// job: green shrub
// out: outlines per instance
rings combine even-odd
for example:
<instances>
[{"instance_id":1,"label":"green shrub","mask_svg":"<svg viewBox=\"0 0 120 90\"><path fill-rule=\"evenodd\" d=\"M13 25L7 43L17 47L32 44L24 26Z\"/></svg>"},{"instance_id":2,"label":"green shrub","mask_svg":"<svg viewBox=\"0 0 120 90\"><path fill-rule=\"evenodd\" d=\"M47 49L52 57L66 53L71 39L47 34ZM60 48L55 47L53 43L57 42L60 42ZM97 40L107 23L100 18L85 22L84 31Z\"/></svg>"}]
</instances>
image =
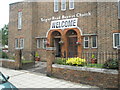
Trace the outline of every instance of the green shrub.
<instances>
[{"instance_id":1,"label":"green shrub","mask_svg":"<svg viewBox=\"0 0 120 90\"><path fill-rule=\"evenodd\" d=\"M8 59L8 57L7 53L3 52L2 53L2 58L4 58Z\"/></svg>"},{"instance_id":2,"label":"green shrub","mask_svg":"<svg viewBox=\"0 0 120 90\"><path fill-rule=\"evenodd\" d=\"M87 67L98 68L102 68L103 66L103 64L93 64L89 63L85 66Z\"/></svg>"},{"instance_id":3,"label":"green shrub","mask_svg":"<svg viewBox=\"0 0 120 90\"><path fill-rule=\"evenodd\" d=\"M66 65L66 58L55 58L57 59L53 62L59 64Z\"/></svg>"},{"instance_id":4,"label":"green shrub","mask_svg":"<svg viewBox=\"0 0 120 90\"><path fill-rule=\"evenodd\" d=\"M118 69L118 60L116 59L111 59L107 60L103 65L103 68L110 69Z\"/></svg>"},{"instance_id":5,"label":"green shrub","mask_svg":"<svg viewBox=\"0 0 120 90\"><path fill-rule=\"evenodd\" d=\"M68 58L70 59L66 60L66 64L76 66L82 66L86 65L86 60L84 59L82 59L78 57L76 58Z\"/></svg>"}]
</instances>

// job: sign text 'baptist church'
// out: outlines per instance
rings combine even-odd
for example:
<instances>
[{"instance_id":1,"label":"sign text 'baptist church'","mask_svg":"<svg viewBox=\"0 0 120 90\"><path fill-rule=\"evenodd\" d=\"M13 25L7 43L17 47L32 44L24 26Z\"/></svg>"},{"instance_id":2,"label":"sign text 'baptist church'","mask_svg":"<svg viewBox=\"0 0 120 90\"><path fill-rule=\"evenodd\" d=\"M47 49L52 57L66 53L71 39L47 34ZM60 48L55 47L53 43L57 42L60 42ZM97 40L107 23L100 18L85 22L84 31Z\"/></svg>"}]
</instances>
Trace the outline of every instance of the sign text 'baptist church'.
<instances>
[{"instance_id":1,"label":"sign text 'baptist church'","mask_svg":"<svg viewBox=\"0 0 120 90\"><path fill-rule=\"evenodd\" d=\"M62 29L69 28L73 28L77 27L77 24L78 18L74 18L70 19L66 19L62 20L51 21L51 25L50 29Z\"/></svg>"}]
</instances>

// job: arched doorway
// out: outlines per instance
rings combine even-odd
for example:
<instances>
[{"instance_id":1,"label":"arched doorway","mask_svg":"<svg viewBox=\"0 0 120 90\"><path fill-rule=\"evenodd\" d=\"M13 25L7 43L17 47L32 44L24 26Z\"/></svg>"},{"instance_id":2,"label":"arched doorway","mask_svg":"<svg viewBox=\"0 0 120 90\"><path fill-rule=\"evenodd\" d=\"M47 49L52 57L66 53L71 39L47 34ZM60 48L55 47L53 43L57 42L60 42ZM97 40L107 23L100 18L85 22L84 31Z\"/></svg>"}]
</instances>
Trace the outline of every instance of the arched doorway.
<instances>
[{"instance_id":1,"label":"arched doorway","mask_svg":"<svg viewBox=\"0 0 120 90\"><path fill-rule=\"evenodd\" d=\"M56 52L55 56L58 57L62 56L61 55L61 44L59 43L61 40L61 33L57 31L53 31L51 35L52 39L51 37L52 44L51 42L51 46L56 48Z\"/></svg>"},{"instance_id":2,"label":"arched doorway","mask_svg":"<svg viewBox=\"0 0 120 90\"><path fill-rule=\"evenodd\" d=\"M77 36L77 32L73 30L68 30L66 34L67 42L67 47L68 51L67 49L68 53L68 57L77 57L78 55L78 45L76 43L78 39Z\"/></svg>"}]
</instances>

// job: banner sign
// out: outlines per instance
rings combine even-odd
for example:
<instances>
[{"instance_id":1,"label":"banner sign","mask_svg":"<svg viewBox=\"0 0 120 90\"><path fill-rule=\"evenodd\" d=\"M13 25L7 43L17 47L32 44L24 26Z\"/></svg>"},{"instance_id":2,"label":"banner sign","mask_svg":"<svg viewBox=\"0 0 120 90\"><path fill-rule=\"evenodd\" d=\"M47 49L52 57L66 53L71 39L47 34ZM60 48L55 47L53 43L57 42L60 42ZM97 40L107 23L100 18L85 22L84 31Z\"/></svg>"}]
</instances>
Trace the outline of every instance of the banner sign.
<instances>
[{"instance_id":1,"label":"banner sign","mask_svg":"<svg viewBox=\"0 0 120 90\"><path fill-rule=\"evenodd\" d=\"M51 25L50 29L62 29L69 28L73 28L77 27L77 24L78 18L74 18L70 19L66 19L62 20L51 21Z\"/></svg>"}]
</instances>

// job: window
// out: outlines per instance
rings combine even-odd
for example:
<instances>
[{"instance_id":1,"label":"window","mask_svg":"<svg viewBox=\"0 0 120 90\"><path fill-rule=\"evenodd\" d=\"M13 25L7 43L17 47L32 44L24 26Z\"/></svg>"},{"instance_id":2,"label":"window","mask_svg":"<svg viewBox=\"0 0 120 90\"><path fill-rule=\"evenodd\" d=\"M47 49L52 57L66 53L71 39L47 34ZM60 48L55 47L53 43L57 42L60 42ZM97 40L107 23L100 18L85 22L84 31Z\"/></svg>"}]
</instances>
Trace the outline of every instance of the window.
<instances>
[{"instance_id":1,"label":"window","mask_svg":"<svg viewBox=\"0 0 120 90\"><path fill-rule=\"evenodd\" d=\"M47 41L46 39L43 39L43 49L46 49L46 45Z\"/></svg>"},{"instance_id":2,"label":"window","mask_svg":"<svg viewBox=\"0 0 120 90\"><path fill-rule=\"evenodd\" d=\"M37 39L37 48L40 48L41 44L40 46L41 42L40 39Z\"/></svg>"},{"instance_id":3,"label":"window","mask_svg":"<svg viewBox=\"0 0 120 90\"><path fill-rule=\"evenodd\" d=\"M46 49L46 39L45 38L43 39L44 38L41 38L37 39L37 48Z\"/></svg>"},{"instance_id":4,"label":"window","mask_svg":"<svg viewBox=\"0 0 120 90\"><path fill-rule=\"evenodd\" d=\"M61 0L61 10L64 11L66 10L66 0Z\"/></svg>"},{"instance_id":5,"label":"window","mask_svg":"<svg viewBox=\"0 0 120 90\"><path fill-rule=\"evenodd\" d=\"M54 12L58 12L58 0L54 0Z\"/></svg>"},{"instance_id":6,"label":"window","mask_svg":"<svg viewBox=\"0 0 120 90\"><path fill-rule=\"evenodd\" d=\"M118 45L120 45L120 33L114 33L113 36L113 48L117 48Z\"/></svg>"},{"instance_id":7,"label":"window","mask_svg":"<svg viewBox=\"0 0 120 90\"><path fill-rule=\"evenodd\" d=\"M24 48L24 39L22 37L20 40L20 47L21 49Z\"/></svg>"},{"instance_id":8,"label":"window","mask_svg":"<svg viewBox=\"0 0 120 90\"><path fill-rule=\"evenodd\" d=\"M74 9L74 0L69 0L69 9Z\"/></svg>"},{"instance_id":9,"label":"window","mask_svg":"<svg viewBox=\"0 0 120 90\"><path fill-rule=\"evenodd\" d=\"M120 19L120 0L118 0L118 19Z\"/></svg>"},{"instance_id":10,"label":"window","mask_svg":"<svg viewBox=\"0 0 120 90\"><path fill-rule=\"evenodd\" d=\"M86 36L84 38L84 48L89 48L89 38L90 37Z\"/></svg>"},{"instance_id":11,"label":"window","mask_svg":"<svg viewBox=\"0 0 120 90\"><path fill-rule=\"evenodd\" d=\"M97 36L92 36L92 48L97 48Z\"/></svg>"},{"instance_id":12,"label":"window","mask_svg":"<svg viewBox=\"0 0 120 90\"><path fill-rule=\"evenodd\" d=\"M15 41L15 48L18 49L19 47L19 39L16 38Z\"/></svg>"},{"instance_id":13,"label":"window","mask_svg":"<svg viewBox=\"0 0 120 90\"><path fill-rule=\"evenodd\" d=\"M20 12L22 11L18 12L18 29L22 29L22 12Z\"/></svg>"}]
</instances>

